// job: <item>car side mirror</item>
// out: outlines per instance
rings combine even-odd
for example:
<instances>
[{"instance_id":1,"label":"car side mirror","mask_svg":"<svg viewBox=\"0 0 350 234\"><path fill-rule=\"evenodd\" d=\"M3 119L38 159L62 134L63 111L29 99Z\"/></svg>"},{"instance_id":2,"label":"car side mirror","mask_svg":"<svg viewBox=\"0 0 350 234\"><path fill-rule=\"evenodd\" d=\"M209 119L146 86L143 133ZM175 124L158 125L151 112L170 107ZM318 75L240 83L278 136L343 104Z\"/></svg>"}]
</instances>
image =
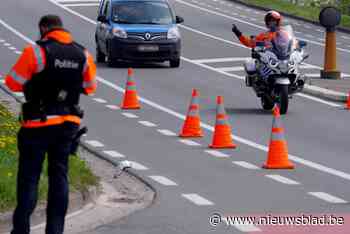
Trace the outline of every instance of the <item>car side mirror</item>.
<instances>
[{"instance_id":1,"label":"car side mirror","mask_svg":"<svg viewBox=\"0 0 350 234\"><path fill-rule=\"evenodd\" d=\"M98 15L97 21L104 23L108 22L107 21L107 20L106 16L102 15L100 15L99 17Z\"/></svg>"},{"instance_id":2,"label":"car side mirror","mask_svg":"<svg viewBox=\"0 0 350 234\"><path fill-rule=\"evenodd\" d=\"M176 16L176 24L179 24L184 22L184 19L182 17L178 16Z\"/></svg>"},{"instance_id":3,"label":"car side mirror","mask_svg":"<svg viewBox=\"0 0 350 234\"><path fill-rule=\"evenodd\" d=\"M307 44L307 42L303 41L299 41L298 44L299 42L299 47L302 48L306 46Z\"/></svg>"}]
</instances>

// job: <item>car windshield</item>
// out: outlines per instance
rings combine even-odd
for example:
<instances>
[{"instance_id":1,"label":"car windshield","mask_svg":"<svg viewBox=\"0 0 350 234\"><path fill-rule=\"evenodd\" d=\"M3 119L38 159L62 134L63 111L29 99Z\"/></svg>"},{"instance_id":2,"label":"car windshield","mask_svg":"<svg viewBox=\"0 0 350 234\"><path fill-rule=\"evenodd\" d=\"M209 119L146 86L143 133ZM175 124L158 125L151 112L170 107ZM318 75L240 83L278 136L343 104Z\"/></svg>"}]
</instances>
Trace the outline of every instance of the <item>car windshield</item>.
<instances>
[{"instance_id":1,"label":"car windshield","mask_svg":"<svg viewBox=\"0 0 350 234\"><path fill-rule=\"evenodd\" d=\"M150 1L124 1L114 3L113 8L113 21L118 23L135 24L171 24L174 22L172 13L167 3L162 2Z\"/></svg>"},{"instance_id":2,"label":"car windshield","mask_svg":"<svg viewBox=\"0 0 350 234\"><path fill-rule=\"evenodd\" d=\"M272 50L276 55L278 58L284 60L284 59L288 59L292 51L293 52L295 48L295 39L292 27L289 25L281 27L276 33L275 37L272 41Z\"/></svg>"}]
</instances>

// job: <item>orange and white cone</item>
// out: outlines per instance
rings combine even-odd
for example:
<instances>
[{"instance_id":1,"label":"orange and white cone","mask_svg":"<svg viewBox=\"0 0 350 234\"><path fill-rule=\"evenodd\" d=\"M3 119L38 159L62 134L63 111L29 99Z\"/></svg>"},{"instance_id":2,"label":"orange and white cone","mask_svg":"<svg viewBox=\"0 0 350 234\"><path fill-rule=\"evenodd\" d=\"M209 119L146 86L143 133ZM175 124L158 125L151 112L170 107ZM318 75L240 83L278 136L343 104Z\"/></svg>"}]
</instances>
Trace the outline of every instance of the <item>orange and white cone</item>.
<instances>
[{"instance_id":1,"label":"orange and white cone","mask_svg":"<svg viewBox=\"0 0 350 234\"><path fill-rule=\"evenodd\" d=\"M294 165L289 161L288 156L288 149L284 134L284 128L283 128L279 109L277 105L276 104L273 110L273 120L271 136L269 147L268 154L267 162L263 165L263 168L268 169L294 169Z\"/></svg>"},{"instance_id":2,"label":"orange and white cone","mask_svg":"<svg viewBox=\"0 0 350 234\"><path fill-rule=\"evenodd\" d=\"M124 97L121 107L123 109L140 109L140 105L138 99L138 97L136 89L136 84L133 79L132 77L133 75L133 71L130 67L128 70L128 76L125 90Z\"/></svg>"},{"instance_id":3,"label":"orange and white cone","mask_svg":"<svg viewBox=\"0 0 350 234\"><path fill-rule=\"evenodd\" d=\"M191 101L186 118L186 119L183 126L181 134L178 136L183 137L202 137L203 135L200 125L199 104L199 92L195 89L193 89Z\"/></svg>"},{"instance_id":4,"label":"orange and white cone","mask_svg":"<svg viewBox=\"0 0 350 234\"><path fill-rule=\"evenodd\" d=\"M231 134L231 128L229 124L228 123L228 118L226 114L223 101L223 97L218 95L217 100L217 106L216 121L212 144L208 146L211 148L234 148L238 147L233 143L233 140Z\"/></svg>"},{"instance_id":5,"label":"orange and white cone","mask_svg":"<svg viewBox=\"0 0 350 234\"><path fill-rule=\"evenodd\" d=\"M344 107L348 110L350 110L350 91L349 91L347 99L346 107Z\"/></svg>"}]
</instances>

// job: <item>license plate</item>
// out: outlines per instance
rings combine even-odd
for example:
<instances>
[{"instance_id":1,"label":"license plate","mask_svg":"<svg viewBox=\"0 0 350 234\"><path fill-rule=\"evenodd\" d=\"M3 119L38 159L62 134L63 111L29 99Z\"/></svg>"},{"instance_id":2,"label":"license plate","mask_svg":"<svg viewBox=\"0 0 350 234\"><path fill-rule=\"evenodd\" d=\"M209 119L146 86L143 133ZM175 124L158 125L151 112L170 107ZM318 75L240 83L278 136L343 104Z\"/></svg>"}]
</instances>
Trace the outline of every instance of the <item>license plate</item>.
<instances>
[{"instance_id":1,"label":"license plate","mask_svg":"<svg viewBox=\"0 0 350 234\"><path fill-rule=\"evenodd\" d=\"M159 47L156 45L140 45L139 47L138 45L138 50L141 52L152 52L159 51Z\"/></svg>"}]
</instances>

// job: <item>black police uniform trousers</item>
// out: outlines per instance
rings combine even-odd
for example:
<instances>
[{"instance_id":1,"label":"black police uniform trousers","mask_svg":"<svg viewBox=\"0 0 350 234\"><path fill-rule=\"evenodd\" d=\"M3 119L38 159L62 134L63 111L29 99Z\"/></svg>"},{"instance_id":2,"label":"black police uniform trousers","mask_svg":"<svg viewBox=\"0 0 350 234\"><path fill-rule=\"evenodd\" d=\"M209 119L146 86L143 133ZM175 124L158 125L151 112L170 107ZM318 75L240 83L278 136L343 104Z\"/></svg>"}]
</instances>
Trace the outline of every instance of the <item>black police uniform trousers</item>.
<instances>
[{"instance_id":1,"label":"black police uniform trousers","mask_svg":"<svg viewBox=\"0 0 350 234\"><path fill-rule=\"evenodd\" d=\"M64 222L69 200L68 169L68 161L73 138L78 130L79 126L73 123L66 122L64 124L39 128L21 128L18 134L19 164L17 178L17 205L13 217L13 229L11 234L25 234L30 233L30 217L37 203L38 188L38 184L40 177L45 156L47 155L48 159L48 175L49 181L48 200L46 214L47 212L46 234L62 234L64 230Z\"/></svg>"}]
</instances>

